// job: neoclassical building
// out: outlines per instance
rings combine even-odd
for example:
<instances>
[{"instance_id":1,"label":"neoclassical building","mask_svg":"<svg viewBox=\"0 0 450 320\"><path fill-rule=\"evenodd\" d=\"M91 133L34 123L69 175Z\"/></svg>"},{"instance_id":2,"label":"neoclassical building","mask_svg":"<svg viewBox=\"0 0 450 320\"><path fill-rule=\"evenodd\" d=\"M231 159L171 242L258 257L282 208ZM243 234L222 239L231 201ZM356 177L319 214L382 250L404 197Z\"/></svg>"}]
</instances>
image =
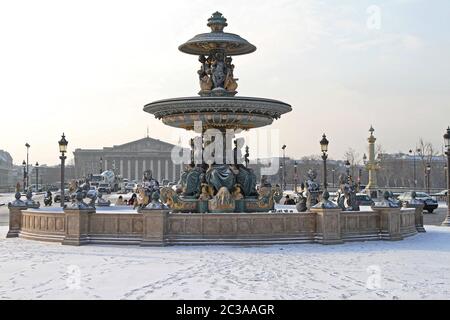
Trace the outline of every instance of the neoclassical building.
<instances>
[{"instance_id":1,"label":"neoclassical building","mask_svg":"<svg viewBox=\"0 0 450 320\"><path fill-rule=\"evenodd\" d=\"M178 182L183 165L176 164L171 160L172 149L177 146L157 139L146 137L145 138L120 145L116 145L112 147L105 147L101 149L77 149L74 151L75 171L76 176L80 178L89 176L89 174L97 174L105 170L113 170L124 178L131 180L142 180L144 170L152 170L154 177L160 182L165 179Z\"/></svg>"},{"instance_id":2,"label":"neoclassical building","mask_svg":"<svg viewBox=\"0 0 450 320\"><path fill-rule=\"evenodd\" d=\"M4 150L0 150L0 187L12 186L13 182L13 160L10 154Z\"/></svg>"}]
</instances>

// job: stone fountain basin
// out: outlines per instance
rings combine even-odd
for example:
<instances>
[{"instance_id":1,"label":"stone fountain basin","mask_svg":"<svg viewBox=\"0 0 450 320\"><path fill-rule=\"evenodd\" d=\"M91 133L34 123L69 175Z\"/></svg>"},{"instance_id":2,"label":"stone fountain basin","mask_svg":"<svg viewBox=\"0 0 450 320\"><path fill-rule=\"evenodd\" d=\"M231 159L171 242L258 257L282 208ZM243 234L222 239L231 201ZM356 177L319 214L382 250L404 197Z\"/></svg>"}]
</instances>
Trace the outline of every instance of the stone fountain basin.
<instances>
[{"instance_id":1,"label":"stone fountain basin","mask_svg":"<svg viewBox=\"0 0 450 320\"><path fill-rule=\"evenodd\" d=\"M161 100L150 103L144 106L144 111L152 114L158 119L162 120L164 124L174 127L193 130L195 121L202 121L203 129L212 128L235 129L248 129L266 126L271 124L274 119L278 119L281 115L291 111L292 107L288 104L277 100L252 97L183 97L177 98Z\"/></svg>"}]
</instances>

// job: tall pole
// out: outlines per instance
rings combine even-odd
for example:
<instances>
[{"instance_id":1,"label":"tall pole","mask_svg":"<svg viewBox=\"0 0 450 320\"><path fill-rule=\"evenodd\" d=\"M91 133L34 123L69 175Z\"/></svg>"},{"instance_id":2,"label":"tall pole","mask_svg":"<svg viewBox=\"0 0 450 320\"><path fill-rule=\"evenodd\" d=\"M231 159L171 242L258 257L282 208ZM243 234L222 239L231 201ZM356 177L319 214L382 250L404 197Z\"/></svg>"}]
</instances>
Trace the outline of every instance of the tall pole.
<instances>
[{"instance_id":1,"label":"tall pole","mask_svg":"<svg viewBox=\"0 0 450 320\"><path fill-rule=\"evenodd\" d=\"M37 189L39 189L38 186L39 183L37 182L39 181L38 178L39 163L37 161L36 163L36 167L35 165L36 171L36 192L40 191Z\"/></svg>"},{"instance_id":2,"label":"tall pole","mask_svg":"<svg viewBox=\"0 0 450 320\"><path fill-rule=\"evenodd\" d=\"M26 164L24 160L22 164L23 166L23 190L25 194L26 191Z\"/></svg>"},{"instance_id":3,"label":"tall pole","mask_svg":"<svg viewBox=\"0 0 450 320\"><path fill-rule=\"evenodd\" d=\"M297 192L298 174L297 176L297 161L294 161L294 192Z\"/></svg>"},{"instance_id":4,"label":"tall pole","mask_svg":"<svg viewBox=\"0 0 450 320\"><path fill-rule=\"evenodd\" d=\"M369 153L367 167L369 176L368 179L368 183L365 190L367 190L368 194L373 198L378 198L378 188L377 183L376 170L378 170L378 166L375 161L375 143L376 139L373 134L374 130L372 126L369 128L370 135L368 139L369 145Z\"/></svg>"},{"instance_id":5,"label":"tall pole","mask_svg":"<svg viewBox=\"0 0 450 320\"><path fill-rule=\"evenodd\" d=\"M282 179L282 190L284 191L286 188L286 176L285 174L286 170L285 153L286 145L284 145L282 146L283 154L283 162Z\"/></svg>"},{"instance_id":6,"label":"tall pole","mask_svg":"<svg viewBox=\"0 0 450 320\"><path fill-rule=\"evenodd\" d=\"M327 155L324 151L322 155L323 165L323 187L324 191L327 190L327 167L326 165Z\"/></svg>"},{"instance_id":7,"label":"tall pole","mask_svg":"<svg viewBox=\"0 0 450 320\"><path fill-rule=\"evenodd\" d=\"M358 192L361 191L361 184L362 174L362 170L360 167L358 170Z\"/></svg>"},{"instance_id":8,"label":"tall pole","mask_svg":"<svg viewBox=\"0 0 450 320\"><path fill-rule=\"evenodd\" d=\"M447 225L449 225L450 227L450 146L449 146L446 153L447 155L447 210L448 210L447 215L446 222L447 220Z\"/></svg>"},{"instance_id":9,"label":"tall pole","mask_svg":"<svg viewBox=\"0 0 450 320\"><path fill-rule=\"evenodd\" d=\"M65 138L64 132L60 141L58 141L59 146L59 150L61 154L60 158L61 162L61 199L60 204L61 202L61 207L64 208L65 196L64 187L65 189L65 182L64 184L65 178L65 162L66 158L65 153L67 152L67 148L68 142Z\"/></svg>"},{"instance_id":10,"label":"tall pole","mask_svg":"<svg viewBox=\"0 0 450 320\"><path fill-rule=\"evenodd\" d=\"M29 187L29 150L30 146L27 142L25 145L27 149L27 153L26 168L26 185L28 189Z\"/></svg>"},{"instance_id":11,"label":"tall pole","mask_svg":"<svg viewBox=\"0 0 450 320\"><path fill-rule=\"evenodd\" d=\"M444 137L446 144L446 149L447 149L445 154L447 155L447 216L443 223L441 224L444 226L450 226L450 126L444 136Z\"/></svg>"},{"instance_id":12,"label":"tall pole","mask_svg":"<svg viewBox=\"0 0 450 320\"><path fill-rule=\"evenodd\" d=\"M413 176L414 182L413 180L414 190L416 190L417 186L416 169L416 156L417 146L414 150L409 150L409 152L413 157Z\"/></svg>"},{"instance_id":13,"label":"tall pole","mask_svg":"<svg viewBox=\"0 0 450 320\"><path fill-rule=\"evenodd\" d=\"M64 191L65 185L64 181L65 179L65 163L66 157L63 152L61 156L60 155L61 165L61 197L60 204L61 202L61 207L64 208L65 202L65 189Z\"/></svg>"}]
</instances>

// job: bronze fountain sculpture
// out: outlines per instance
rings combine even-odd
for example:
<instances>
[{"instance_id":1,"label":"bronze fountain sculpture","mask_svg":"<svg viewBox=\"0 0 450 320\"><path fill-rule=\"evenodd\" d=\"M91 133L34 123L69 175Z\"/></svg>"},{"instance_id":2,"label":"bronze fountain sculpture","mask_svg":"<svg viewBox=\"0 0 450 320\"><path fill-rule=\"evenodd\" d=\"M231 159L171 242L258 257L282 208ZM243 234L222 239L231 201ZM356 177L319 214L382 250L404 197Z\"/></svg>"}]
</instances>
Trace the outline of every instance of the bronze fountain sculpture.
<instances>
[{"instance_id":1,"label":"bronze fountain sculpture","mask_svg":"<svg viewBox=\"0 0 450 320\"><path fill-rule=\"evenodd\" d=\"M222 31L227 25L226 20L221 13L215 12L208 20L207 26L211 28L211 32L197 35L180 46L179 50L188 54L198 55L201 65L198 72L200 86L199 97L174 98L152 102L144 106L144 111L150 113L167 125L197 132L199 136L191 140L191 149L190 160L181 176L177 190L164 187L160 191L161 200L169 206L173 212L267 212L274 208L274 197L280 197L281 191L279 187L263 186L256 192L256 177L252 169L248 168L249 154L248 146L243 157L241 151L244 145L243 139L234 139L234 131L247 130L269 125L283 114L292 110L290 105L276 100L252 97L236 97L237 79L234 75L234 66L232 56L254 53L256 47L238 35Z\"/></svg>"}]
</instances>

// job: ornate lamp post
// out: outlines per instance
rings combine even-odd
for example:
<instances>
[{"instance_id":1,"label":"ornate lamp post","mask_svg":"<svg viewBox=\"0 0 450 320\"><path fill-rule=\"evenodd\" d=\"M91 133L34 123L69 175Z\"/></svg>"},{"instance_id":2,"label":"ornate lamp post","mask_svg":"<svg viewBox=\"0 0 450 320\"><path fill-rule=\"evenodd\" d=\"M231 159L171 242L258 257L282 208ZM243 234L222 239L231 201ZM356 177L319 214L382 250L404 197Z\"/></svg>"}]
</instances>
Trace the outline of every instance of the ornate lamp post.
<instances>
[{"instance_id":1,"label":"ornate lamp post","mask_svg":"<svg viewBox=\"0 0 450 320\"><path fill-rule=\"evenodd\" d=\"M27 176L26 169L26 163L24 159L22 163L23 169L23 191L26 192L26 174Z\"/></svg>"},{"instance_id":2,"label":"ornate lamp post","mask_svg":"<svg viewBox=\"0 0 450 320\"><path fill-rule=\"evenodd\" d=\"M426 167L425 171L426 169L427 185L427 193L430 194L430 179L431 167L430 163L428 163L427 162Z\"/></svg>"},{"instance_id":3,"label":"ornate lamp post","mask_svg":"<svg viewBox=\"0 0 450 320\"><path fill-rule=\"evenodd\" d=\"M298 175L297 172L297 162L295 159L294 164L294 192L297 192Z\"/></svg>"},{"instance_id":4,"label":"ornate lamp post","mask_svg":"<svg viewBox=\"0 0 450 320\"><path fill-rule=\"evenodd\" d=\"M346 171L347 179L351 178L350 177L350 169L351 165L348 159L347 159L344 164L344 165L346 169Z\"/></svg>"},{"instance_id":5,"label":"ornate lamp post","mask_svg":"<svg viewBox=\"0 0 450 320\"><path fill-rule=\"evenodd\" d=\"M284 171L283 167L283 164L280 164L280 187L283 188L283 169Z\"/></svg>"},{"instance_id":6,"label":"ornate lamp post","mask_svg":"<svg viewBox=\"0 0 450 320\"><path fill-rule=\"evenodd\" d=\"M27 149L27 153L26 166L26 185L28 189L29 186L29 152L30 144L26 143L25 145Z\"/></svg>"},{"instance_id":7,"label":"ornate lamp post","mask_svg":"<svg viewBox=\"0 0 450 320\"><path fill-rule=\"evenodd\" d=\"M104 158L100 157L100 165L99 174L101 174L103 169L103 159Z\"/></svg>"},{"instance_id":8,"label":"ornate lamp post","mask_svg":"<svg viewBox=\"0 0 450 320\"><path fill-rule=\"evenodd\" d=\"M447 159L447 203L448 211L447 216L443 223L441 224L444 226L450 226L450 128L449 126L444 136L445 144Z\"/></svg>"},{"instance_id":9,"label":"ornate lamp post","mask_svg":"<svg viewBox=\"0 0 450 320\"><path fill-rule=\"evenodd\" d=\"M67 152L67 148L68 142L65 138L64 132L61 139L58 143L59 145L59 150L61 154L60 158L61 162L61 207L65 208L64 207L65 198L64 191L64 184L65 177L64 179L65 169L65 162L66 158L65 153Z\"/></svg>"},{"instance_id":10,"label":"ornate lamp post","mask_svg":"<svg viewBox=\"0 0 450 320\"><path fill-rule=\"evenodd\" d=\"M282 146L283 154L283 163L282 180L282 186L283 192L286 188L286 173L285 175L286 170L285 155L286 144Z\"/></svg>"},{"instance_id":11,"label":"ornate lamp post","mask_svg":"<svg viewBox=\"0 0 450 320\"><path fill-rule=\"evenodd\" d=\"M416 151L420 150L419 149L415 149L414 151L410 149L409 152L409 154L413 156L413 171L414 187L414 191L417 187L417 183L416 172Z\"/></svg>"},{"instance_id":12,"label":"ornate lamp post","mask_svg":"<svg viewBox=\"0 0 450 320\"><path fill-rule=\"evenodd\" d=\"M365 168L367 165L367 156L364 152L363 157L363 164Z\"/></svg>"},{"instance_id":13,"label":"ornate lamp post","mask_svg":"<svg viewBox=\"0 0 450 320\"><path fill-rule=\"evenodd\" d=\"M39 163L37 161L35 165L36 173L36 192L40 191L37 189L39 189L38 186L39 183L37 182L39 181L38 178Z\"/></svg>"},{"instance_id":14,"label":"ornate lamp post","mask_svg":"<svg viewBox=\"0 0 450 320\"><path fill-rule=\"evenodd\" d=\"M444 164L444 180L445 182L445 177L446 179L448 173L446 172L448 172L448 168L447 164Z\"/></svg>"},{"instance_id":15,"label":"ornate lamp post","mask_svg":"<svg viewBox=\"0 0 450 320\"><path fill-rule=\"evenodd\" d=\"M358 192L362 191L361 190L361 186L362 174L362 168L358 168Z\"/></svg>"},{"instance_id":16,"label":"ornate lamp post","mask_svg":"<svg viewBox=\"0 0 450 320\"><path fill-rule=\"evenodd\" d=\"M373 198L378 198L378 192L376 172L379 168L379 167L375 160L375 143L376 139L373 134L374 130L372 126L369 128L370 135L368 139L369 145L369 150L368 161L366 165L369 174L368 183L365 190L367 190L368 195Z\"/></svg>"},{"instance_id":17,"label":"ornate lamp post","mask_svg":"<svg viewBox=\"0 0 450 320\"><path fill-rule=\"evenodd\" d=\"M320 142L322 154L323 166L323 189L324 191L327 190L327 172L326 161L328 156L327 154L329 141L326 138L326 137L325 133L324 133Z\"/></svg>"}]
</instances>

